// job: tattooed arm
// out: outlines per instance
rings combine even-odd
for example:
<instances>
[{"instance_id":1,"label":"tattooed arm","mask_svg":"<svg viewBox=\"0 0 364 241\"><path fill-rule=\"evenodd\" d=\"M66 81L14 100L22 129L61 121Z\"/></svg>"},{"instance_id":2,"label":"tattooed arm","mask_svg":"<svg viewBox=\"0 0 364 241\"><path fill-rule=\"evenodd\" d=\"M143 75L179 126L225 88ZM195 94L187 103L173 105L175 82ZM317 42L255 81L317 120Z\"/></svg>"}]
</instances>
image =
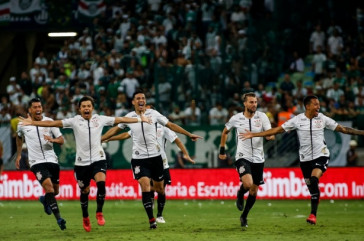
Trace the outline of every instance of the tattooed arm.
<instances>
[{"instance_id":1,"label":"tattooed arm","mask_svg":"<svg viewBox=\"0 0 364 241\"><path fill-rule=\"evenodd\" d=\"M335 130L335 131L340 132L345 134L354 135L364 135L364 131L362 130L360 130L353 128L340 125L338 125Z\"/></svg>"}]
</instances>

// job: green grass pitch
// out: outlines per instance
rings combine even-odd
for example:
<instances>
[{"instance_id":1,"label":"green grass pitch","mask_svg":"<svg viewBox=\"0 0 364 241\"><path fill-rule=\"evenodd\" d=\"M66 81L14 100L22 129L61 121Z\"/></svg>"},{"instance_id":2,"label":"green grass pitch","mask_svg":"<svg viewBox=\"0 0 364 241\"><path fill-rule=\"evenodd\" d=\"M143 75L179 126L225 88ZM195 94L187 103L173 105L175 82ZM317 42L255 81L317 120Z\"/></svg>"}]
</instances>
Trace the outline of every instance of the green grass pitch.
<instances>
[{"instance_id":1,"label":"green grass pitch","mask_svg":"<svg viewBox=\"0 0 364 241\"><path fill-rule=\"evenodd\" d=\"M53 216L46 215L43 211L43 207L38 201L0 201L0 240L4 241L27 240L60 240L64 241L85 240L156 240L167 241L190 240L227 240L231 241L238 240L275 240L284 241L313 240L317 241L324 240L356 241L364 240L364 200L321 200L319 207L317 225L308 225L305 220L310 212L309 200L257 200L248 217L249 227L244 231L240 226L239 218L240 213L235 206L235 202L231 200L167 200L164 215L166 224L158 224L157 230L149 230L149 226L145 211L140 200L132 201L116 201L106 200L104 208L104 215L107 223L102 227L97 226L95 215L96 203L92 200L89 207L92 229L90 233L84 231L82 225L82 218L80 205L78 201L58 201L62 216L67 222L67 229L63 231L59 229Z\"/></svg>"}]
</instances>

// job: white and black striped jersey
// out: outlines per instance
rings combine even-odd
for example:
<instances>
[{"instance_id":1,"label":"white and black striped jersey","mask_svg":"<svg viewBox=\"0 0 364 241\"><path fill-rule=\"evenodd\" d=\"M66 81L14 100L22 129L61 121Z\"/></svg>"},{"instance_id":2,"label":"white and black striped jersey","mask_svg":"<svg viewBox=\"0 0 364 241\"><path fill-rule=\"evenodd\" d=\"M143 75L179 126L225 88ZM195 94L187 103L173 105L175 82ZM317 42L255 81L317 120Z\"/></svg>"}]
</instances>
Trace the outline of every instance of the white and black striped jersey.
<instances>
[{"instance_id":1,"label":"white and black striped jersey","mask_svg":"<svg viewBox=\"0 0 364 241\"><path fill-rule=\"evenodd\" d=\"M53 147L53 143L50 142L44 139L44 135L50 136L51 138L57 138L63 135L61 133L58 127L49 127L27 126L23 126L19 124L17 130L17 135L20 137L24 137L27 146L29 163L30 167L36 164L43 163L47 163L49 162L54 163L58 163L58 158L54 151ZM43 117L42 121L50 120L51 122L53 119L47 117Z\"/></svg>"},{"instance_id":2,"label":"white and black striped jersey","mask_svg":"<svg viewBox=\"0 0 364 241\"><path fill-rule=\"evenodd\" d=\"M260 132L265 131L271 128L271 124L268 118L264 112L256 111L253 117L249 119L250 118L245 117L242 112L234 115L230 119L225 125L228 131L232 129L232 128L236 128L237 144L237 149L235 159L236 160L243 158L253 163L263 163L265 160L264 156L263 143L263 137L254 137L250 139L243 140L237 137L239 133L247 132L244 130L248 130L251 132Z\"/></svg>"},{"instance_id":3,"label":"white and black striped jersey","mask_svg":"<svg viewBox=\"0 0 364 241\"><path fill-rule=\"evenodd\" d=\"M115 117L104 116L102 115L95 114L88 120L84 119L80 114L72 118L62 120L63 128L69 128L73 129L74 134L76 143L76 155L75 166L85 166L90 165L94 162L102 160L106 160L105 153L101 145L101 141L102 131L104 126L112 126L115 121Z\"/></svg>"},{"instance_id":4,"label":"white and black striped jersey","mask_svg":"<svg viewBox=\"0 0 364 241\"><path fill-rule=\"evenodd\" d=\"M304 113L302 113L285 122L281 127L286 131L297 130L298 138L300 143L299 154L301 162L310 161L322 156L329 157L330 153L325 141L324 136L324 129L335 130L338 124L336 121L326 116L321 113L318 114L318 116L311 119L307 118Z\"/></svg>"},{"instance_id":5,"label":"white and black striped jersey","mask_svg":"<svg viewBox=\"0 0 364 241\"><path fill-rule=\"evenodd\" d=\"M118 124L119 129L123 129L129 127L132 133L133 146L132 159L143 159L157 156L162 154L162 148L157 139L157 125L158 123L164 126L170 121L164 116L157 111L152 109L147 109L144 114L147 118L148 117L152 119L152 124L142 122L136 123L122 123ZM141 117L134 111L129 113L124 117L130 117L134 118Z\"/></svg>"},{"instance_id":6,"label":"white and black striped jersey","mask_svg":"<svg viewBox=\"0 0 364 241\"><path fill-rule=\"evenodd\" d=\"M178 137L176 133L168 128L168 127L163 126L158 123L157 124L157 140L159 144L161 147L161 154L163 161L164 169L165 169L169 168L168 159L167 160L166 150L166 146L167 140L171 143L173 143ZM128 131L129 135L131 136L133 135L132 131Z\"/></svg>"}]
</instances>

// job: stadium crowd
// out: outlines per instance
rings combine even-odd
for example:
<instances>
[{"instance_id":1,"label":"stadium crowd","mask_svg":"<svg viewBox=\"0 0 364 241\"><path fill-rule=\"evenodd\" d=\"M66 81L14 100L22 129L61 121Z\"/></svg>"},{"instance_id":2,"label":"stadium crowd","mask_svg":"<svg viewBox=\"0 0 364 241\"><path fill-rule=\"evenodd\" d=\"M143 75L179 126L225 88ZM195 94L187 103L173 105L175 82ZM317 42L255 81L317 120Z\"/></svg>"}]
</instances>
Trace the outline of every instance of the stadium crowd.
<instances>
[{"instance_id":1,"label":"stadium crowd","mask_svg":"<svg viewBox=\"0 0 364 241\"><path fill-rule=\"evenodd\" d=\"M307 46L297 46L296 49L304 49L309 46L308 51L286 53L282 72L275 76L271 74L272 54L268 48L251 66L246 64L251 52L250 46L252 30L251 0L231 1L208 0L204 1L174 1L148 0L130 4L116 3L107 5L106 11L75 37L67 39L56 55L40 51L35 58L31 69L11 78L6 89L7 95L1 97L0 110L0 120L3 124L10 121L14 134L18 116L26 113L28 100L39 96L44 102L45 115L55 119L62 119L76 115L78 101L85 95L91 95L96 101L95 111L102 115L122 116L130 111L132 95L137 88L143 88L146 94L148 104L155 105L157 109L177 124L190 125L222 125L235 113L241 111L241 91L256 93L259 98L259 110L267 114L274 128L293 116L304 111L302 100L306 94L315 94L320 98L322 112L336 120L351 120L359 129L364 115L364 40L348 32L333 21L329 26L316 25L307 39ZM263 14L269 17L272 11L267 5Z\"/></svg>"}]
</instances>

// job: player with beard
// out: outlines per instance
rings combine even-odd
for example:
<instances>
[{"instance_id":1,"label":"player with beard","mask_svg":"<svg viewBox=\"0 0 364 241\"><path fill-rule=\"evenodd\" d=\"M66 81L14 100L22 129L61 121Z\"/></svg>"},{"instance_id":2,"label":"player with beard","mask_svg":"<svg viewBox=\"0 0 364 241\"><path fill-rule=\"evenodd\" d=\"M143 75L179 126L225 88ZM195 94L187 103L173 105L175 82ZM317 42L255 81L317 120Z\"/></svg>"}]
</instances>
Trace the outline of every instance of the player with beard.
<instances>
[{"instance_id":1,"label":"player with beard","mask_svg":"<svg viewBox=\"0 0 364 241\"><path fill-rule=\"evenodd\" d=\"M66 229L66 221L61 216L55 196L59 194L59 177L60 169L57 156L56 155L53 148L53 143L63 144L64 140L59 128L53 127L52 128L33 126L24 126L18 125L16 142L17 150L17 155L15 163L17 169L19 169L23 142L25 138L26 145L27 145L30 169L42 186L45 191L45 195L39 197L40 202L43 204L45 212L49 215L53 213L61 230ZM34 98L30 100L28 110L31 120L41 122L54 121L50 118L42 116L43 110L40 98Z\"/></svg>"},{"instance_id":2,"label":"player with beard","mask_svg":"<svg viewBox=\"0 0 364 241\"><path fill-rule=\"evenodd\" d=\"M319 180L327 168L330 157L330 153L324 137L324 129L328 129L346 134L355 135L364 135L364 131L340 125L334 120L319 112L320 108L320 103L317 96L310 95L305 97L303 101L304 102L305 112L298 115L285 122L283 125L263 132L253 132L247 129L247 128L239 133L240 140L248 141L251 138L269 136L289 131L296 130L297 132L300 145L299 151L301 172L302 171L305 182L311 195L311 212L306 221L311 224L316 224L316 216L320 197Z\"/></svg>"},{"instance_id":3,"label":"player with beard","mask_svg":"<svg viewBox=\"0 0 364 241\"><path fill-rule=\"evenodd\" d=\"M181 134L188 136L193 142L202 137L191 133L179 126L171 122L164 116L155 110L146 108L146 100L145 95L142 90L138 90L133 94L132 103L135 110L125 115L128 117L137 117L144 115L152 120L153 125L135 124L119 124L118 126L111 128L108 132L103 135L102 140L107 140L118 133L122 129L128 127L132 133L131 136L133 140L133 150L131 164L135 180L137 180L142 190L142 202L148 217L150 229L154 229L158 227L153 212L151 190L151 179L153 182L153 186L158 195L165 195L164 190L164 168L161 154L162 150L157 138L157 129L159 124Z\"/></svg>"},{"instance_id":4,"label":"player with beard","mask_svg":"<svg viewBox=\"0 0 364 241\"><path fill-rule=\"evenodd\" d=\"M107 165L105 153L101 145L101 140L102 130L104 126L111 126L120 123L132 123L145 122L150 123L150 120L142 114L138 118L122 117L112 117L95 114L92 114L94 109L94 101L92 97L85 96L80 99L78 106L80 114L74 117L62 120L49 120L41 121L33 120L29 115L27 119L20 117L22 126L27 126L31 125L36 126L69 128L73 129L76 143L76 158L74 170L76 179L81 192L80 199L83 218L83 227L88 232L92 231L88 211L88 200L91 178L96 182L97 190L97 195L96 200L97 204L96 217L98 225L101 226L105 225L105 220L102 211L106 194L105 182Z\"/></svg>"},{"instance_id":5,"label":"player with beard","mask_svg":"<svg viewBox=\"0 0 364 241\"><path fill-rule=\"evenodd\" d=\"M245 228L248 227L247 218L249 212L255 203L259 185L264 184L263 175L264 161L263 138L255 138L250 140L245 141L238 139L236 155L235 156L235 165L240 177L242 183L237 193L237 199L236 204L238 209L243 212L240 217L241 226ZM265 113L256 110L257 108L257 98L254 92L250 92L243 95L244 111L233 116L230 119L226 124L221 136L219 159L226 160L225 146L228 135L232 128L236 128L236 135L247 129L254 133L271 129L271 124ZM249 191L249 195L244 209L244 194ZM269 140L273 140L274 136L271 135L265 139Z\"/></svg>"}]
</instances>

